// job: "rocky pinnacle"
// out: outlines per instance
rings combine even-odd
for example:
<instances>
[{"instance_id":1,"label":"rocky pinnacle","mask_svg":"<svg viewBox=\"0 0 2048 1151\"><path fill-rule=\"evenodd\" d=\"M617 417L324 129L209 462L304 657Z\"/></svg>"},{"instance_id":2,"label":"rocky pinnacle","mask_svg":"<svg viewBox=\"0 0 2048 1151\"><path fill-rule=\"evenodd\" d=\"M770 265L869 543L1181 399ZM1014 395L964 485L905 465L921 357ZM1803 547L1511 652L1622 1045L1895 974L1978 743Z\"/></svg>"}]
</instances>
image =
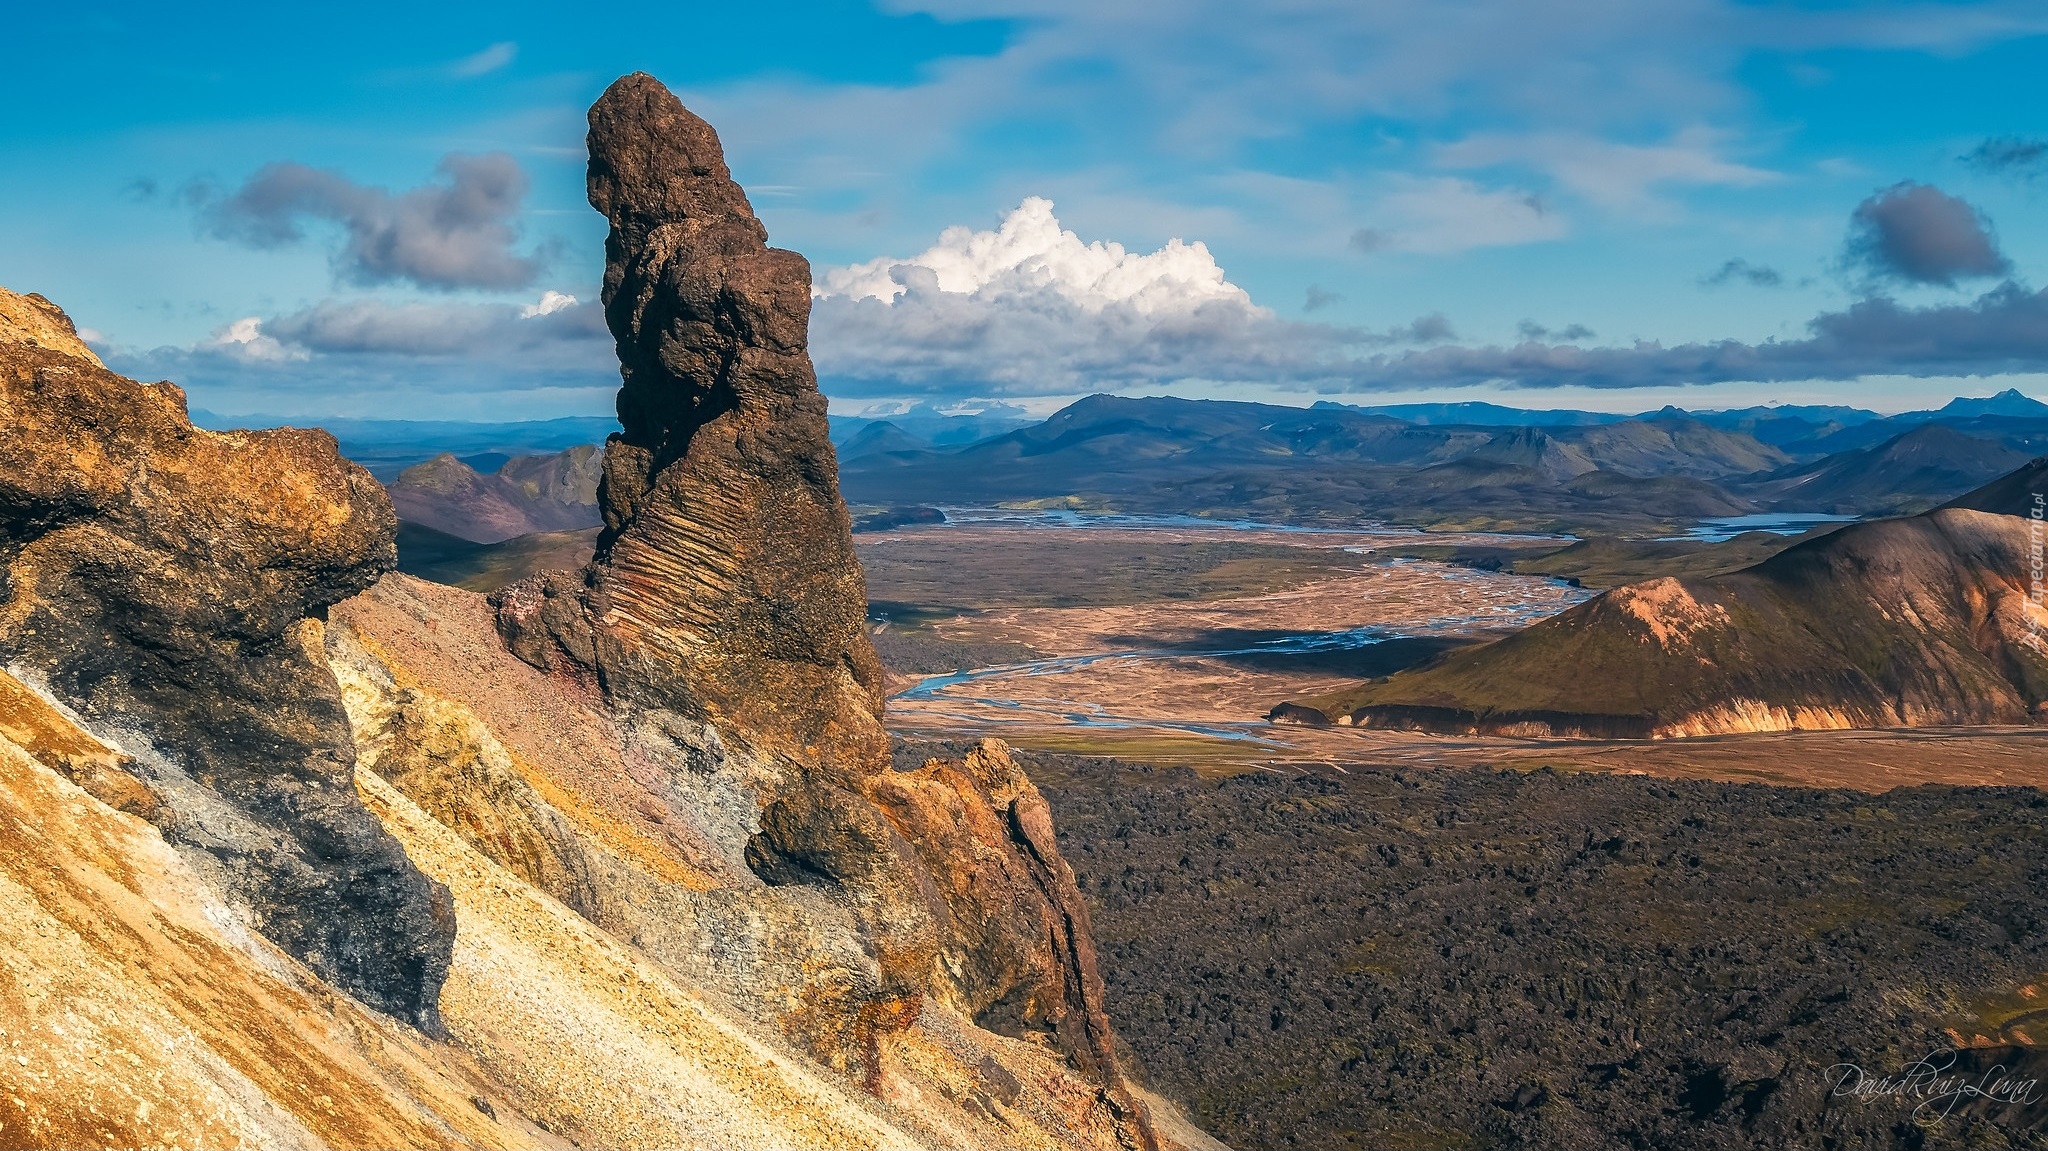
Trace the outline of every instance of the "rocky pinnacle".
<instances>
[{"instance_id":1,"label":"rocky pinnacle","mask_svg":"<svg viewBox=\"0 0 2048 1151\"><path fill-rule=\"evenodd\" d=\"M496 594L499 630L514 654L538 667L590 683L612 707L709 723L778 766L748 775L757 805L744 863L771 887L816 887L851 914L880 976L850 992L834 1018L792 1011L784 1029L830 1065L873 1077L878 1036L913 1025L928 998L957 1006L989 1029L1046 1039L1096 1082L1125 1142L1148 1147L1155 1136L1118 1069L1081 895L1053 843L1045 803L996 744L960 768L895 773L882 724L881 667L866 633L866 593L807 342L811 278L803 257L767 246L765 230L727 169L716 133L655 79L638 73L616 81L589 111L589 201L609 220L603 302L621 365L620 432L607 445L599 501L606 525L588 568L530 578Z\"/></svg>"},{"instance_id":2,"label":"rocky pinnacle","mask_svg":"<svg viewBox=\"0 0 2048 1151\"><path fill-rule=\"evenodd\" d=\"M802 256L766 246L766 232L726 167L716 133L655 79L636 73L614 83L589 112L589 199L610 222L602 300L622 368L618 412L623 429L607 447L600 501L605 523L588 589L596 666L613 698L683 707L699 718L744 730L755 743L834 763L870 762L886 754L880 725L881 669L865 631L865 585L854 551L821 396L806 348L811 273Z\"/></svg>"}]
</instances>

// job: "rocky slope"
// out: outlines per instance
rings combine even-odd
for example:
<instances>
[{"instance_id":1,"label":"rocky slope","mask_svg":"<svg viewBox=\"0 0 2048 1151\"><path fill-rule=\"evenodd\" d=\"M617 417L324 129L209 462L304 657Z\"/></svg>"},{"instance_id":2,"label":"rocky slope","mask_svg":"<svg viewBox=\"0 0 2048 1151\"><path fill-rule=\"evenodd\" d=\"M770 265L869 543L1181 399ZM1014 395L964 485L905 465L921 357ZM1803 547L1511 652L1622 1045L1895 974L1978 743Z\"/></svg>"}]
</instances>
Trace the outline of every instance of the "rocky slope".
<instances>
[{"instance_id":1,"label":"rocky slope","mask_svg":"<svg viewBox=\"0 0 2048 1151\"><path fill-rule=\"evenodd\" d=\"M129 382L46 342L65 327L35 305L40 343L0 340L0 536L7 599L0 611L0 839L1 962L12 974L0 1043L0 1137L10 1146L1061 1147L1216 1146L1128 1079L1105 1013L1085 902L1057 847L1045 802L1000 744L897 772L879 727L878 667L862 626L864 595L802 337L809 282L800 257L769 251L706 126L649 77L622 79L592 111L593 199L615 219L606 299L625 357L624 434L606 453L606 533L596 562L486 599L390 574L395 519L381 488L316 432L206 433L189 426L177 388Z\"/></svg>"},{"instance_id":2,"label":"rocky slope","mask_svg":"<svg viewBox=\"0 0 2048 1151\"><path fill-rule=\"evenodd\" d=\"M1451 654L1435 664L1304 704L1341 723L1454 732L1642 738L1790 729L2048 722L2048 655L2038 638L2048 627L2048 611L2030 598L2031 547L2027 520L1957 507L1910 518L1862 523L1788 549L1749 569L1704 579L1663 578L1624 586L1495 643Z\"/></svg>"},{"instance_id":3,"label":"rocky slope","mask_svg":"<svg viewBox=\"0 0 2048 1151\"><path fill-rule=\"evenodd\" d=\"M318 974L245 927L204 872L146 821L109 806L68 780L93 769L117 771L126 758L13 677L0 673L0 1010L0 1144L9 1147L566 1147L520 1117L496 1085L437 1043L333 990Z\"/></svg>"},{"instance_id":4,"label":"rocky slope","mask_svg":"<svg viewBox=\"0 0 2048 1151\"><path fill-rule=\"evenodd\" d=\"M1967 509L2037 520L2048 514L2048 455L2034 459L2011 472L1949 502L1943 507Z\"/></svg>"},{"instance_id":5,"label":"rocky slope","mask_svg":"<svg viewBox=\"0 0 2048 1151\"><path fill-rule=\"evenodd\" d=\"M611 220L603 301L621 355L620 434L608 444L600 500L607 523L590 566L517 583L492 597L508 648L531 665L598 698L657 757L703 777L672 799L697 791L707 882L752 892L743 898L843 931L866 960L826 986L766 1008L785 1032L826 1063L881 1083L888 1044L940 1006L983 1028L1047 1042L1088 1082L1120 1140L1152 1142L1151 1122L1120 1074L1088 939L1087 912L1053 846L1042 800L1007 758L994 749L951 767L894 773L881 723L881 667L866 634L866 595L806 344L810 273L801 256L766 247L764 231L726 169L716 134L650 76L618 81L590 111L590 201ZM766 961L782 944L765 928L739 931L730 945Z\"/></svg>"},{"instance_id":6,"label":"rocky slope","mask_svg":"<svg viewBox=\"0 0 2048 1151\"><path fill-rule=\"evenodd\" d=\"M595 445L583 445L550 455L512 457L487 476L447 452L405 469L387 488L399 519L476 543L490 544L538 532L571 531L598 526L597 490L602 471L602 454Z\"/></svg>"},{"instance_id":7,"label":"rocky slope","mask_svg":"<svg viewBox=\"0 0 2048 1151\"><path fill-rule=\"evenodd\" d=\"M0 343L0 663L117 738L146 797L133 803L252 912L265 935L351 994L429 1025L453 935L444 891L419 873L354 795L354 746L338 692L319 653L317 613L366 587L391 566L394 520L379 487L320 431L210 433L193 428L177 386L127 381L56 341ZM9 297L11 311L37 298Z\"/></svg>"}]
</instances>

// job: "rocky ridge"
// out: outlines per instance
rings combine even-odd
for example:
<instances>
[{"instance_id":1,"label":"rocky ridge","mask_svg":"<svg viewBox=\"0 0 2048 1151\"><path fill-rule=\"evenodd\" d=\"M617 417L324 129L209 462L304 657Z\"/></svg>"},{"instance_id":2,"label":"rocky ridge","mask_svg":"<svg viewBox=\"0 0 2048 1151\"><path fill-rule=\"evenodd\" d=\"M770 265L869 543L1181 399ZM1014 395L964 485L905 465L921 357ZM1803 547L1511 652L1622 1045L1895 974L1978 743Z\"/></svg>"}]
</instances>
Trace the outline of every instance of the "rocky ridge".
<instances>
[{"instance_id":1,"label":"rocky ridge","mask_svg":"<svg viewBox=\"0 0 2048 1151\"><path fill-rule=\"evenodd\" d=\"M999 749L906 776L893 773L881 724L881 669L865 631L865 595L814 373L805 348L810 276L801 256L773 249L726 168L715 132L650 76L618 81L590 111L590 201L610 219L604 302L621 357L620 434L609 443L600 498L607 524L590 567L517 583L492 597L510 650L534 667L585 685L628 724L730 788L715 809L727 823L710 835L730 874L767 883L775 903L817 901L846 918L872 965L828 1012L799 1001L772 1014L819 1058L876 1084L884 1042L914 1025L933 1001L1013 1036L1042 1035L1100 1087L1102 1102L1125 1139L1151 1142L1150 1122L1119 1073L1088 940L1087 912L1053 843L1042 799Z\"/></svg>"},{"instance_id":2,"label":"rocky ridge","mask_svg":"<svg viewBox=\"0 0 2048 1151\"><path fill-rule=\"evenodd\" d=\"M120 748L130 780L122 807L151 816L188 859L248 907L264 934L340 988L429 1027L454 931L444 891L420 874L356 798L353 743L336 685L320 654L318 614L371 584L393 562L393 517L380 487L319 431L212 433L193 428L177 386L129 381L47 334L72 327L46 300L0 293L7 312L44 318L38 342L0 341L0 665L61 703Z\"/></svg>"}]
</instances>

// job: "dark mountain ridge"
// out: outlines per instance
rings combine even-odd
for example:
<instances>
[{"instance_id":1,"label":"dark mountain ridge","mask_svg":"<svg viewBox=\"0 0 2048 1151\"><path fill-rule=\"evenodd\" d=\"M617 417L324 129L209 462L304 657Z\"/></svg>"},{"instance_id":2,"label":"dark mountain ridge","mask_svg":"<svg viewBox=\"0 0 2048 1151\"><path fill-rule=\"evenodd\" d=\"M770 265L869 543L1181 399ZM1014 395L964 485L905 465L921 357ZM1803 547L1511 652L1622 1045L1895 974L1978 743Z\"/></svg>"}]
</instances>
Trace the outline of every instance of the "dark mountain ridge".
<instances>
[{"instance_id":1,"label":"dark mountain ridge","mask_svg":"<svg viewBox=\"0 0 2048 1151\"><path fill-rule=\"evenodd\" d=\"M851 498L868 503L981 503L1065 499L1121 510L1248 514L1283 520L1392 520L1430 525L1500 526L1555 530L1591 521L1619 530L1651 531L1703 515L1737 515L1758 510L1755 504L1718 486L1719 482L1790 464L1791 458L1743 433L1728 433L1691 419L1626 420L1608 424L1556 427L1421 425L1337 407L1298 408L1245 402L1094 396L1076 402L1046 420L951 453L871 452L843 460L844 481Z\"/></svg>"},{"instance_id":2,"label":"dark mountain ridge","mask_svg":"<svg viewBox=\"0 0 2048 1151\"><path fill-rule=\"evenodd\" d=\"M1980 439L1940 423L1924 423L1871 447L1844 451L1811 463L1784 468L1752 481L1745 491L1777 505L1833 514L1908 514L1926 510L1954 496L2003 475L2027 461L2029 455L1992 440Z\"/></svg>"}]
</instances>

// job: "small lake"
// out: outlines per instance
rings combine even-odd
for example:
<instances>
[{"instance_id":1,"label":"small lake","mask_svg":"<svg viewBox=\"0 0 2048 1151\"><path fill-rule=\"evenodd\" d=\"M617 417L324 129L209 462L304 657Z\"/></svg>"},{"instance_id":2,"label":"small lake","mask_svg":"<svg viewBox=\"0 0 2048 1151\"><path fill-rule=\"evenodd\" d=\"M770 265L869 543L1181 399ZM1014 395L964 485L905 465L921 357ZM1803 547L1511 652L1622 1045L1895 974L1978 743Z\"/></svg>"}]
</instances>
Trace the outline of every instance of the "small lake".
<instances>
[{"instance_id":1,"label":"small lake","mask_svg":"<svg viewBox=\"0 0 2048 1151\"><path fill-rule=\"evenodd\" d=\"M1724 542L1747 532L1763 531L1781 535L1799 535L1816 527L1857 521L1861 517L1816 513L1765 513L1741 516L1703 519L1682 535L1662 538L1674 540L1693 540L1712 543Z\"/></svg>"}]
</instances>

